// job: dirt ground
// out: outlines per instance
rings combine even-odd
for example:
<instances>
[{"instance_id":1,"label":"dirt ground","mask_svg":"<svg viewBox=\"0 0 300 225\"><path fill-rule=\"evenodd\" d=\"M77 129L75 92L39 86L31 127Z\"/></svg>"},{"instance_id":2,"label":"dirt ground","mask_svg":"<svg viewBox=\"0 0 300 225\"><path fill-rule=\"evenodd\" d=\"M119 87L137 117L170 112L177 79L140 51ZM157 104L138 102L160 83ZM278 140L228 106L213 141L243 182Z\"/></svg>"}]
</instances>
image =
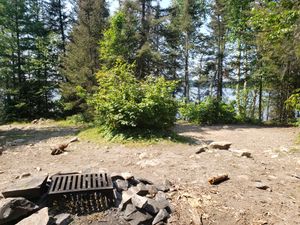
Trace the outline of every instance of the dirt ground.
<instances>
[{"instance_id":1,"label":"dirt ground","mask_svg":"<svg viewBox=\"0 0 300 225\"><path fill-rule=\"evenodd\" d=\"M4 145L4 151L0 158L0 192L9 186L11 182L16 182L16 176L26 173L37 174L80 171L85 172L97 171L118 172L130 171L137 177L143 177L158 183L166 179L170 180L175 186L174 190L168 194L174 210L168 223L173 225L204 224L212 224L229 225L238 224L242 225L283 224L289 225L300 224L300 147L294 143L299 132L299 128L245 126L217 126L203 127L186 124L177 124L175 130L178 134L189 137L195 140L195 144L174 143L167 141L151 145L127 145L106 143L100 144L81 140L70 145L66 153L55 156L50 155L50 147L67 141L78 133L78 128L72 127L59 127L52 125L29 125L10 125L0 126L0 144ZM246 150L251 153L253 158L240 157L232 151L220 150L210 150L199 154L195 154L200 145L213 141L227 141L232 142L231 150ZM219 174L228 174L230 179L218 185L209 185L208 179ZM260 182L270 187L266 190L256 189L256 182ZM93 221L92 224L102 224ZM81 224L76 221L72 224Z\"/></svg>"}]
</instances>

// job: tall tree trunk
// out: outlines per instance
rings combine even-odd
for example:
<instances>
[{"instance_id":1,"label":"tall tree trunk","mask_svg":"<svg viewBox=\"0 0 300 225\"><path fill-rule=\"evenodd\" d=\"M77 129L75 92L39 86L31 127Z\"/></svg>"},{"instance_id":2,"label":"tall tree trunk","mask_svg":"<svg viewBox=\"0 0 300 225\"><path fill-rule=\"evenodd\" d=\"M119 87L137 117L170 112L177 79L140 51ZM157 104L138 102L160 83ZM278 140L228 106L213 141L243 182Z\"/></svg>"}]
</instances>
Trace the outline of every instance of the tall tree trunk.
<instances>
[{"instance_id":1,"label":"tall tree trunk","mask_svg":"<svg viewBox=\"0 0 300 225\"><path fill-rule=\"evenodd\" d=\"M221 22L220 15L218 15L218 21L217 19L218 27L218 49L217 62L218 67L217 72L217 98L220 100L222 100L223 90L223 65L224 49L223 45L224 45L223 35L221 32Z\"/></svg>"},{"instance_id":2,"label":"tall tree trunk","mask_svg":"<svg viewBox=\"0 0 300 225\"><path fill-rule=\"evenodd\" d=\"M187 102L189 102L190 98L189 93L189 36L188 32L186 32L185 37L185 51L184 55L185 59L184 74L184 97L185 97Z\"/></svg>"},{"instance_id":3,"label":"tall tree trunk","mask_svg":"<svg viewBox=\"0 0 300 225\"><path fill-rule=\"evenodd\" d=\"M269 91L268 96L267 106L267 110L266 121L270 120L269 119L270 109L270 103L271 91Z\"/></svg>"},{"instance_id":4,"label":"tall tree trunk","mask_svg":"<svg viewBox=\"0 0 300 225\"><path fill-rule=\"evenodd\" d=\"M261 123L262 119L262 96L263 88L262 75L260 76L259 85L259 107L258 111L259 115L259 120Z\"/></svg>"},{"instance_id":5,"label":"tall tree trunk","mask_svg":"<svg viewBox=\"0 0 300 225\"><path fill-rule=\"evenodd\" d=\"M62 42L62 48L64 56L65 54L66 49L65 48L66 44L66 40L65 31L62 12L62 7L61 0L58 0L59 6L59 23L61 36Z\"/></svg>"},{"instance_id":6,"label":"tall tree trunk","mask_svg":"<svg viewBox=\"0 0 300 225\"><path fill-rule=\"evenodd\" d=\"M240 115L242 115L241 98L240 88L241 72L241 43L239 38L238 43L238 52L239 52L237 61L238 65L237 70L237 77L236 94L236 98L238 113Z\"/></svg>"},{"instance_id":7,"label":"tall tree trunk","mask_svg":"<svg viewBox=\"0 0 300 225\"><path fill-rule=\"evenodd\" d=\"M20 35L19 18L18 11L19 7L18 4L18 0L15 0L16 13L15 18L15 23L16 35L17 53L17 73L19 84L21 84L23 82L21 68L21 56L20 39Z\"/></svg>"}]
</instances>

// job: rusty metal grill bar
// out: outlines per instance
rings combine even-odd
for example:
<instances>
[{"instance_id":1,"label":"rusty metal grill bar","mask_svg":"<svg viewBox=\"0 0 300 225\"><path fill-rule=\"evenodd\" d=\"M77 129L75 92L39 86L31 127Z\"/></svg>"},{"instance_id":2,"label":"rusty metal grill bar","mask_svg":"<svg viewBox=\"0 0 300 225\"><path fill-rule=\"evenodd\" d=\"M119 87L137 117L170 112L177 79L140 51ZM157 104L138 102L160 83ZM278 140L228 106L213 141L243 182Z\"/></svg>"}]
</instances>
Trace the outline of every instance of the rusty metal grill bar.
<instances>
[{"instance_id":1,"label":"rusty metal grill bar","mask_svg":"<svg viewBox=\"0 0 300 225\"><path fill-rule=\"evenodd\" d=\"M113 187L112 182L110 177L108 174L104 173L93 173L91 174L63 174L55 175L51 177L52 182L49 191L49 195L59 194L66 193L73 193L87 191L113 190Z\"/></svg>"}]
</instances>

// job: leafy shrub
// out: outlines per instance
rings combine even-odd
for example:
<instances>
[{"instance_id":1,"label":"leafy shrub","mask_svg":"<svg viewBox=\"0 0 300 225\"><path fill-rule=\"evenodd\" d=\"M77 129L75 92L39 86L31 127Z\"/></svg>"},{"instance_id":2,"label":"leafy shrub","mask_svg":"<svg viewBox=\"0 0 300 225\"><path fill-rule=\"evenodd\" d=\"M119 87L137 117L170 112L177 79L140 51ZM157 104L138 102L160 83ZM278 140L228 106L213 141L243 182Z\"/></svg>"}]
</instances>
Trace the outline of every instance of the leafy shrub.
<instances>
[{"instance_id":1,"label":"leafy shrub","mask_svg":"<svg viewBox=\"0 0 300 225\"><path fill-rule=\"evenodd\" d=\"M172 95L176 85L175 82L166 81L163 77L156 78L148 77L142 81L137 80L134 76L133 73L134 66L119 61L112 69L102 69L97 75L99 86L97 93L90 99L89 103L95 107L96 115L96 121L107 128L112 131L120 131L126 129L136 128L157 129L164 129L169 127L175 122L177 110L177 104Z\"/></svg>"},{"instance_id":2,"label":"leafy shrub","mask_svg":"<svg viewBox=\"0 0 300 225\"><path fill-rule=\"evenodd\" d=\"M193 122L200 124L204 124L208 125L226 123L233 123L236 121L235 116L236 116L235 109L233 104L227 104L223 102L218 100L219 99L209 97L204 101L198 104L192 103L182 104L179 110L181 117L182 118L188 121Z\"/></svg>"}]
</instances>

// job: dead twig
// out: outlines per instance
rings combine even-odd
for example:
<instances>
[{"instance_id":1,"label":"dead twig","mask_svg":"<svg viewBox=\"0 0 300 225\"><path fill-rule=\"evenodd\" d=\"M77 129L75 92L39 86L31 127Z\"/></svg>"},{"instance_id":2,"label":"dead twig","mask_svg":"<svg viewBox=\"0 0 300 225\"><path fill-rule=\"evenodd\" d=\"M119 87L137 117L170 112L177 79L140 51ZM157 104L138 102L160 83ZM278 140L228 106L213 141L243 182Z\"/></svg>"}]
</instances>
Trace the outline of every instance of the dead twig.
<instances>
[{"instance_id":1,"label":"dead twig","mask_svg":"<svg viewBox=\"0 0 300 225\"><path fill-rule=\"evenodd\" d=\"M208 182L212 185L216 185L229 179L228 175L226 174L222 175L216 176L215 177L209 178Z\"/></svg>"}]
</instances>

